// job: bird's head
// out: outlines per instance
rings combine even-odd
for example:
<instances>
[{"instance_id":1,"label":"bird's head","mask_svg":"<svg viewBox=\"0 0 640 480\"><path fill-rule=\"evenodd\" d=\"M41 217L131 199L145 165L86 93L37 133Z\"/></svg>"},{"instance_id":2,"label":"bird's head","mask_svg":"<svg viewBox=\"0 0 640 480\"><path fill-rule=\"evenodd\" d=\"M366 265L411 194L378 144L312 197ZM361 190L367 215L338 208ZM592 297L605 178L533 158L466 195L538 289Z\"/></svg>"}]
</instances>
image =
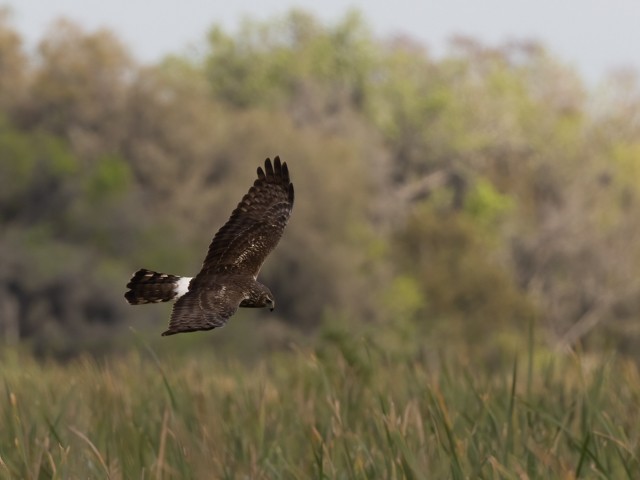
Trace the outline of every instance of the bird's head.
<instances>
[{"instance_id":1,"label":"bird's head","mask_svg":"<svg viewBox=\"0 0 640 480\"><path fill-rule=\"evenodd\" d=\"M272 312L275 308L275 300L270 292L265 292L264 298L263 299L265 308L266 307L268 307Z\"/></svg>"},{"instance_id":2,"label":"bird's head","mask_svg":"<svg viewBox=\"0 0 640 480\"><path fill-rule=\"evenodd\" d=\"M275 297L267 287L255 281L247 291L246 297L244 299L240 304L241 307L250 308L263 308L268 307L272 312L275 307Z\"/></svg>"}]
</instances>

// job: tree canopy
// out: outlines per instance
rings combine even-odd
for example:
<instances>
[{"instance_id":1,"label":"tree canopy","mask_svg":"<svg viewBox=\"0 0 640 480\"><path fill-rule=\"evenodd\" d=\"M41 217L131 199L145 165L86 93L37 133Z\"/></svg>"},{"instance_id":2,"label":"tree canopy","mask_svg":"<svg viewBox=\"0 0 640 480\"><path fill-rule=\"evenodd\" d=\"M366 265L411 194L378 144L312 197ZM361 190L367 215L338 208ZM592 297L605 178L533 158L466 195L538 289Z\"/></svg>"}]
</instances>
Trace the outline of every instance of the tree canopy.
<instances>
[{"instance_id":1,"label":"tree canopy","mask_svg":"<svg viewBox=\"0 0 640 480\"><path fill-rule=\"evenodd\" d=\"M492 47L464 37L455 38L443 58L432 58L427 47L408 37L377 38L361 15L353 11L334 24L325 24L303 11L296 10L266 22L248 20L234 33L214 25L199 56L172 55L155 65L140 65L116 36L106 30L90 31L64 20L52 25L34 54L26 51L7 14L0 15L0 330L5 342L25 341L40 353L67 354L83 349L114 348L128 325L142 327L166 321L168 310L127 308L121 296L129 274L139 266L190 276L198 270L209 241L247 189L257 165L278 153L289 164L296 187L296 209L282 241L261 274L278 299L277 320L287 332L310 334L323 325L341 323L387 332L388 346L410 334L435 348L444 340L471 351L516 350L533 323L547 347L615 348L632 356L638 350L637 321L640 293L640 214L640 90L635 76L622 72L591 88L543 46L526 40ZM255 312L242 312L237 329L256 328Z\"/></svg>"}]
</instances>

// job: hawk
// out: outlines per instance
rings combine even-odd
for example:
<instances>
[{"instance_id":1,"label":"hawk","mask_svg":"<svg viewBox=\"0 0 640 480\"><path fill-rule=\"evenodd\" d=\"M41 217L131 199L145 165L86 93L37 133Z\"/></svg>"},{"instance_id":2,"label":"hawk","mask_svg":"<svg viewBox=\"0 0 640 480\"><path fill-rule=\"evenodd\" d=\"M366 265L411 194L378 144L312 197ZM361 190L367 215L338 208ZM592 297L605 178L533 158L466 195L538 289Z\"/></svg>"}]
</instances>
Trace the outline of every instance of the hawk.
<instances>
[{"instance_id":1,"label":"hawk","mask_svg":"<svg viewBox=\"0 0 640 480\"><path fill-rule=\"evenodd\" d=\"M294 201L294 189L290 179L287 165L276 156L273 163L267 158L263 169L259 166L256 173L258 177L232 213L229 219L214 236L200 272L194 277L184 277L141 269L135 272L127 285L126 300L132 305L170 301L175 299L168 330L162 333L163 336L192 331L209 330L223 326L239 307L254 308L269 307L273 312L275 300L270 289L256 280L264 260L280 240L291 213Z\"/></svg>"}]
</instances>

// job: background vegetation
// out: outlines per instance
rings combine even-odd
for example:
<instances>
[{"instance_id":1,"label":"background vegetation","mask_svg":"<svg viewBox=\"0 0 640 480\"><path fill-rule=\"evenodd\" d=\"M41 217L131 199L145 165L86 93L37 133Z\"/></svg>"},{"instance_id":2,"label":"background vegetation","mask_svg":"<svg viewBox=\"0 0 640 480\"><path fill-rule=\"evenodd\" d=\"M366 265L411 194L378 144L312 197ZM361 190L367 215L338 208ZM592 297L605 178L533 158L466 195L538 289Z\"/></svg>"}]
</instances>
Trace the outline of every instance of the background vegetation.
<instances>
[{"instance_id":1,"label":"background vegetation","mask_svg":"<svg viewBox=\"0 0 640 480\"><path fill-rule=\"evenodd\" d=\"M242 473L254 478L314 471L317 478L419 478L424 469L454 478L510 478L511 473L619 478L638 471L637 405L640 340L640 87L632 73L619 72L600 85L591 87L534 41L487 46L468 38L454 38L446 55L436 58L412 38L377 39L357 13L329 26L299 10L266 22L247 21L234 33L214 26L198 54L169 56L155 65L140 65L109 31L87 31L63 19L51 27L35 52L27 52L7 13L0 14L0 333L6 396L0 403L0 473L18 477L89 475L197 477L210 469L230 479ZM260 274L279 300L276 313L241 311L223 330L160 340L171 306L128 307L122 296L130 273L140 267L188 275L198 271L208 243L247 188L263 158L278 154L289 163L298 198L286 235ZM528 350L525 388L514 359ZM225 448L211 461L205 455L215 444ZM603 355L614 351L617 357L603 364ZM203 363L184 353L198 351ZM599 365L585 373L584 361Z\"/></svg>"},{"instance_id":2,"label":"background vegetation","mask_svg":"<svg viewBox=\"0 0 640 480\"><path fill-rule=\"evenodd\" d=\"M408 38L376 39L359 15L351 12L335 25L325 25L300 10L267 22L247 21L233 34L214 26L198 55L168 57L158 65L138 65L119 40L107 31L88 32L64 19L52 26L34 53L26 52L6 13L0 21L0 253L0 325L5 343L24 342L39 354L70 355L79 351L118 348L129 327L161 329L169 307L128 308L121 297L129 273L140 266L183 274L197 272L208 242L253 178L253 170L265 157L279 154L290 163L298 193L295 213L282 243L266 266L263 277L279 298L276 317L244 311L229 329L246 333L258 327L269 341L312 332L326 320L408 332L437 345L442 340L461 349L518 349L532 320L549 348L613 348L631 355L638 351L639 261L640 90L632 75L614 74L606 84L589 88L539 44L522 42L492 48L465 38L454 39L446 56L432 59L427 49Z\"/></svg>"}]
</instances>

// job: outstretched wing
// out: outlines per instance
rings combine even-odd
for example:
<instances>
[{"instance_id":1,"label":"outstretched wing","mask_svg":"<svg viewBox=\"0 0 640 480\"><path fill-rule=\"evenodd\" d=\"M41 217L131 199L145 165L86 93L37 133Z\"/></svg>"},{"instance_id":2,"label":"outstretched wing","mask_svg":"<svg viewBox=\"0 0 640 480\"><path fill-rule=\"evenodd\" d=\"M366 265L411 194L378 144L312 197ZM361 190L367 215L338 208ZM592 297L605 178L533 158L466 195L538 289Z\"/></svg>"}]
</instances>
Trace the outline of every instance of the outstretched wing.
<instances>
[{"instance_id":1,"label":"outstretched wing","mask_svg":"<svg viewBox=\"0 0 640 480\"><path fill-rule=\"evenodd\" d=\"M265 170L259 167L257 171L258 177L251 188L238 205L227 222L216 234L210 246L199 275L224 274L230 273L251 275L255 278L268 254L274 249L281 237L290 215L294 200L294 191L286 163L281 163L280 158L276 155L273 165L268 157L265 161Z\"/></svg>"},{"instance_id":2,"label":"outstretched wing","mask_svg":"<svg viewBox=\"0 0 640 480\"><path fill-rule=\"evenodd\" d=\"M200 285L179 298L173 308L168 330L161 334L164 336L180 333L211 329L224 326L229 318L235 313L243 297L242 292L223 285L213 284L209 285Z\"/></svg>"}]
</instances>

